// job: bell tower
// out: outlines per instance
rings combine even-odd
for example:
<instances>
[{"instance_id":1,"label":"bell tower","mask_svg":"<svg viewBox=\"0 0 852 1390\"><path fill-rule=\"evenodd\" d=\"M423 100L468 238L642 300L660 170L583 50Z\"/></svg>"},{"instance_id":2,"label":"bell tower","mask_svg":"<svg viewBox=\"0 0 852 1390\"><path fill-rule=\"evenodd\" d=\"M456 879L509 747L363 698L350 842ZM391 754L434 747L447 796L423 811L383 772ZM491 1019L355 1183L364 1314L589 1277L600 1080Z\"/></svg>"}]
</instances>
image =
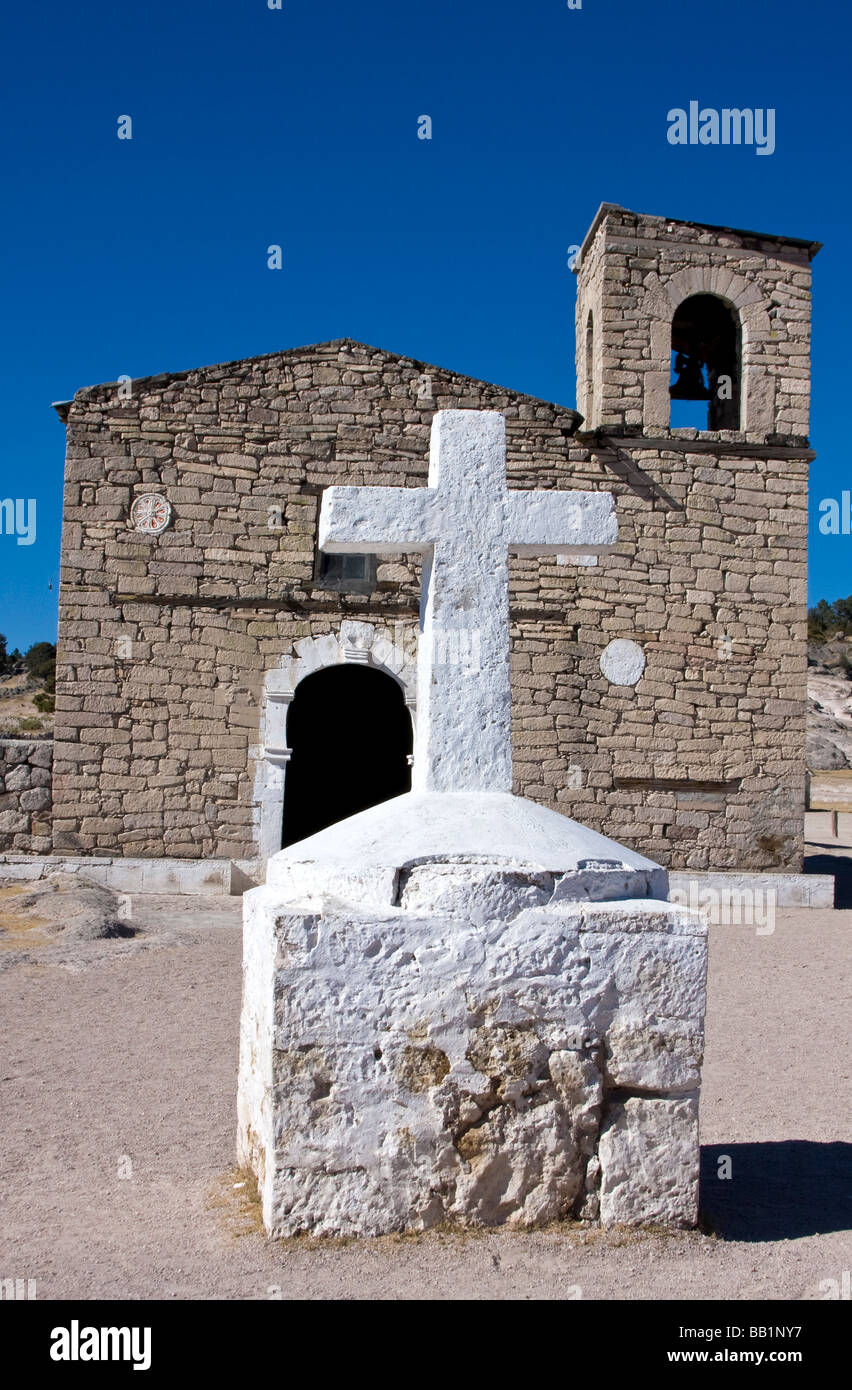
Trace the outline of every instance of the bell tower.
<instances>
[{"instance_id":1,"label":"bell tower","mask_svg":"<svg viewBox=\"0 0 852 1390\"><path fill-rule=\"evenodd\" d=\"M593 221L574 267L578 280L576 320L577 409L585 416L583 429L659 437L678 427L677 402L698 402L691 423L700 430L753 443L804 443L809 431L811 262L821 243L635 213L604 202Z\"/></svg>"}]
</instances>

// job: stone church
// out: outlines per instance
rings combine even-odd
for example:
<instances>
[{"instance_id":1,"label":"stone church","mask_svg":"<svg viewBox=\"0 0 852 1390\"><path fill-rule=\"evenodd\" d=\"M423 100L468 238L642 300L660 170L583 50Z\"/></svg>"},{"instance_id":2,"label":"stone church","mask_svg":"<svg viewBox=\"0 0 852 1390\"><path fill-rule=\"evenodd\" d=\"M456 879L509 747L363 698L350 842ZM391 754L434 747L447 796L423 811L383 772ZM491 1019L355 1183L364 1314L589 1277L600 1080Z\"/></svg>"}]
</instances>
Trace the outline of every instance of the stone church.
<instances>
[{"instance_id":1,"label":"stone church","mask_svg":"<svg viewBox=\"0 0 852 1390\"><path fill-rule=\"evenodd\" d=\"M607 490L615 495L620 538L614 553L573 563L519 555L511 563L514 789L674 868L800 870L803 850L810 288L815 242L638 214L604 203L576 260L578 411L345 338L200 369L87 388L57 407L67 429L53 784L53 853L231 861L253 876L276 849L409 787L420 574L411 558L319 554L316 525L322 491L333 484L425 486L430 420L439 408L498 410L506 415L510 487ZM462 634L446 661L476 662L475 641ZM672 404L687 401L696 416L678 428Z\"/></svg>"}]
</instances>

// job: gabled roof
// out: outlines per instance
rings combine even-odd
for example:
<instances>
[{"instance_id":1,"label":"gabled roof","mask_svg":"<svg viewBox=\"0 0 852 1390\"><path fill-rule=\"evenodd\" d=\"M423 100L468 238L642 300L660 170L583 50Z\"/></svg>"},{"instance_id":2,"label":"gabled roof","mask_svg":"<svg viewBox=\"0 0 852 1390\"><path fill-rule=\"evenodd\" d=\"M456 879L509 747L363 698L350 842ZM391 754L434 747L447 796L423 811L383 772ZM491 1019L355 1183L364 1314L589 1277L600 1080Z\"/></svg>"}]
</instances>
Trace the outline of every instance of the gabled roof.
<instances>
[{"instance_id":1,"label":"gabled roof","mask_svg":"<svg viewBox=\"0 0 852 1390\"><path fill-rule=\"evenodd\" d=\"M380 354L395 361L409 363L412 369L422 372L434 371L501 392L532 404L545 404L575 418L575 428L584 418L574 408L556 403L445 367L345 337L262 354L254 357L232 360L179 371L162 373L133 380L134 391L187 378L197 373L216 372L227 373L228 369L244 367L277 359L297 358L304 355L348 348L358 349L370 354ZM51 404L65 423L73 402L106 389L113 389L117 383L106 382L82 388L76 392L72 401L56 401Z\"/></svg>"}]
</instances>

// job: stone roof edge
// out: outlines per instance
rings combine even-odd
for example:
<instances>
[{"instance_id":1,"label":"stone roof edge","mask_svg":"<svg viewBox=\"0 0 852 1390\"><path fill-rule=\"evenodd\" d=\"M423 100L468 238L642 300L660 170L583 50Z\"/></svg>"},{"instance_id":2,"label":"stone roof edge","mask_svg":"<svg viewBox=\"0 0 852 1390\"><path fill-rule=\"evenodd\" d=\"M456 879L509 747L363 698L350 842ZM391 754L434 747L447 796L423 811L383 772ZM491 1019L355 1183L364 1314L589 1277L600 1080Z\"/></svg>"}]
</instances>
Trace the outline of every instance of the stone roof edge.
<instances>
[{"instance_id":1,"label":"stone roof edge","mask_svg":"<svg viewBox=\"0 0 852 1390\"><path fill-rule=\"evenodd\" d=\"M587 248L591 243L601 223L609 212L625 213L642 221L647 222L673 223L677 225L729 234L744 238L755 238L808 249L810 261L822 247L822 242L806 239L790 237L779 234L731 227L720 224L710 224L691 220L653 214L639 213L618 204L603 202L599 207L584 239L574 265L574 272L578 274Z\"/></svg>"},{"instance_id":2,"label":"stone roof edge","mask_svg":"<svg viewBox=\"0 0 852 1390\"><path fill-rule=\"evenodd\" d=\"M510 395L520 400L549 406L575 418L577 425L585 418L573 407L554 402L461 372L349 338L344 337L271 352L248 358L233 359L222 363L214 363L179 371L161 373L133 379L134 389L184 379L194 374L249 365L274 359L293 357L310 352L347 345L376 353L400 362L409 362L414 368L436 371ZM95 393L117 384L112 382L103 382L78 389L71 401L58 401L50 403L65 424L74 401L90 399L90 393Z\"/></svg>"}]
</instances>

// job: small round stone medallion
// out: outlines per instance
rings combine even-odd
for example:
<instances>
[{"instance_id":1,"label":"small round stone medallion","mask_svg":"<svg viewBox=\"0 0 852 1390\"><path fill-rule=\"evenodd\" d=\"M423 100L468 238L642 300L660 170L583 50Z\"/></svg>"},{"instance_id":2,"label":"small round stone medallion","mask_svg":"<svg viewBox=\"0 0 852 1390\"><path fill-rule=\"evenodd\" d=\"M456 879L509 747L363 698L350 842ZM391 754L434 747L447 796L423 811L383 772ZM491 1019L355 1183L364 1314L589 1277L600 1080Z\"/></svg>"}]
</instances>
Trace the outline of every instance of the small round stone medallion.
<instances>
[{"instance_id":1,"label":"small round stone medallion","mask_svg":"<svg viewBox=\"0 0 852 1390\"><path fill-rule=\"evenodd\" d=\"M634 686L642 676L646 663L644 652L639 644L629 639L617 639L610 642L604 649L600 657L600 667L603 674L611 684L623 686Z\"/></svg>"},{"instance_id":2,"label":"small round stone medallion","mask_svg":"<svg viewBox=\"0 0 852 1390\"><path fill-rule=\"evenodd\" d=\"M147 493L138 495L133 501L130 512L130 521L133 528L138 532L149 535L158 535L166 529L171 519L171 505L163 495L158 493Z\"/></svg>"}]
</instances>

